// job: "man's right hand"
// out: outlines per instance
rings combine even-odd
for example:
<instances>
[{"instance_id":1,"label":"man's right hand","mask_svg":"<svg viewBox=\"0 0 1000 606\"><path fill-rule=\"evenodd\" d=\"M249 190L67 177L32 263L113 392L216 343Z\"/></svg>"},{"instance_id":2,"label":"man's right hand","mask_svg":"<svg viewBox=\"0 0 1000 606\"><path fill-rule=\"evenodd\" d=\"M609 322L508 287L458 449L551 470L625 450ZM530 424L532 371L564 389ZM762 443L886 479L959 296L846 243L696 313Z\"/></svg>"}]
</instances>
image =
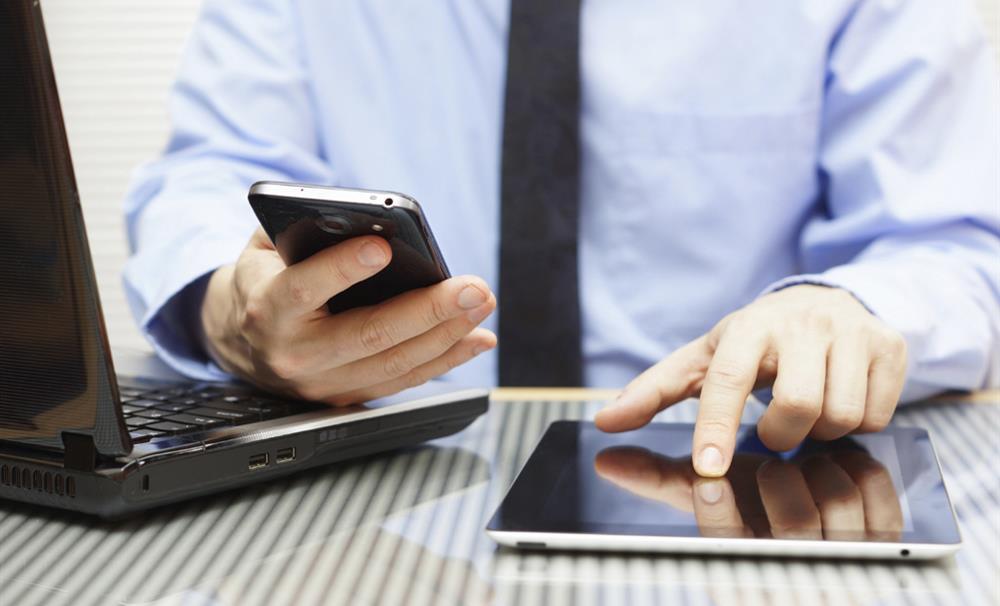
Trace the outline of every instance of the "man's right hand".
<instances>
[{"instance_id":1,"label":"man's right hand","mask_svg":"<svg viewBox=\"0 0 1000 606\"><path fill-rule=\"evenodd\" d=\"M453 277L438 284L399 295L378 305L331 314L326 310L326 300L383 269L389 262L392 250L381 237L359 237L324 250L287 268L264 232L258 229L235 265L219 268L210 278L200 314L207 351L224 370L274 392L335 405L347 405L391 394L423 383L454 368L496 345L496 335L478 326L494 309L497 301L482 279L469 276Z\"/></svg>"}]
</instances>

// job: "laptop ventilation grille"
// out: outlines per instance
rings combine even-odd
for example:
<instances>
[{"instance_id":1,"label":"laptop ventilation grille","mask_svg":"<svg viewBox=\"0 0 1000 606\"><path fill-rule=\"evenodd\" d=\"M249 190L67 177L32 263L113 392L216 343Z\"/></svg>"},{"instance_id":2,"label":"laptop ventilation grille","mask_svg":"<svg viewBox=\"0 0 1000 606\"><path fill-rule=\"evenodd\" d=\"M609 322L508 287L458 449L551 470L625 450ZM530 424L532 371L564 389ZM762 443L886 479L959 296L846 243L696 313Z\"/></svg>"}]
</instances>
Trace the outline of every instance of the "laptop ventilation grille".
<instances>
[{"instance_id":1,"label":"laptop ventilation grille","mask_svg":"<svg viewBox=\"0 0 1000 606\"><path fill-rule=\"evenodd\" d=\"M74 477L67 477L63 474L17 466L4 465L0 465L0 484L26 490L30 490L74 498L76 494L76 485Z\"/></svg>"}]
</instances>

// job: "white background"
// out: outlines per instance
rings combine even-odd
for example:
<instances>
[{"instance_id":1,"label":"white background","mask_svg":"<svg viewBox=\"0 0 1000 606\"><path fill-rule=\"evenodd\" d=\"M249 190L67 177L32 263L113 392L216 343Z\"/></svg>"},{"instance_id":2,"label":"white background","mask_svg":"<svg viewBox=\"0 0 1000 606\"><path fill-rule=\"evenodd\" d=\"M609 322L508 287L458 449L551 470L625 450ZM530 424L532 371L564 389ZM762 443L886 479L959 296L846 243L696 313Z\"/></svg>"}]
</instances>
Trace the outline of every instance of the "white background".
<instances>
[{"instance_id":1,"label":"white background","mask_svg":"<svg viewBox=\"0 0 1000 606\"><path fill-rule=\"evenodd\" d=\"M78 182L111 341L117 346L147 348L130 316L121 287L120 272L127 255L120 205L132 170L143 161L155 156L165 143L167 132L165 98L174 74L179 53L196 15L201 0L41 0ZM995 42L1000 40L1000 0L977 0Z\"/></svg>"}]
</instances>

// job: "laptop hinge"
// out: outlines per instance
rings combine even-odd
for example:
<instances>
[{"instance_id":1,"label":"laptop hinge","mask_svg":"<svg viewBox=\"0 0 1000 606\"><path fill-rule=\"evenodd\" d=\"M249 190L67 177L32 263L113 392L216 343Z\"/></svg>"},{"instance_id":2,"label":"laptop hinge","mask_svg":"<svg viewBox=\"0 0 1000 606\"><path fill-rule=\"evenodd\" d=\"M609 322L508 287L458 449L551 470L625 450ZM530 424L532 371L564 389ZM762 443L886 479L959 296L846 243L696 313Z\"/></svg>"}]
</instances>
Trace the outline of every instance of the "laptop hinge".
<instances>
[{"instance_id":1,"label":"laptop hinge","mask_svg":"<svg viewBox=\"0 0 1000 606\"><path fill-rule=\"evenodd\" d=\"M87 472L95 470L97 458L97 449L92 436L85 434L68 431L63 431L61 435L64 447L64 468Z\"/></svg>"}]
</instances>

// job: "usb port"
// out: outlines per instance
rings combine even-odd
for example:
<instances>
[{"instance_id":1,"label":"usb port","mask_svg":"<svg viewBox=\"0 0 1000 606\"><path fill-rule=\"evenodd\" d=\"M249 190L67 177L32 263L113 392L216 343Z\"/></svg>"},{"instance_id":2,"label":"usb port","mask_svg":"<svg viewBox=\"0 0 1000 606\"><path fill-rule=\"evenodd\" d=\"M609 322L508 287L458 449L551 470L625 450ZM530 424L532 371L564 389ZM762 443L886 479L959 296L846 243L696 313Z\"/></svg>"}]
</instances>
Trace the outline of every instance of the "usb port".
<instances>
[{"instance_id":1,"label":"usb port","mask_svg":"<svg viewBox=\"0 0 1000 606\"><path fill-rule=\"evenodd\" d=\"M263 453L254 455L249 458L248 469L251 470L262 468L268 465L269 458L267 453Z\"/></svg>"},{"instance_id":2,"label":"usb port","mask_svg":"<svg viewBox=\"0 0 1000 606\"><path fill-rule=\"evenodd\" d=\"M294 447L288 447L290 448L279 449L276 453L276 463L279 464L286 463L294 460L296 456L296 451Z\"/></svg>"}]
</instances>

